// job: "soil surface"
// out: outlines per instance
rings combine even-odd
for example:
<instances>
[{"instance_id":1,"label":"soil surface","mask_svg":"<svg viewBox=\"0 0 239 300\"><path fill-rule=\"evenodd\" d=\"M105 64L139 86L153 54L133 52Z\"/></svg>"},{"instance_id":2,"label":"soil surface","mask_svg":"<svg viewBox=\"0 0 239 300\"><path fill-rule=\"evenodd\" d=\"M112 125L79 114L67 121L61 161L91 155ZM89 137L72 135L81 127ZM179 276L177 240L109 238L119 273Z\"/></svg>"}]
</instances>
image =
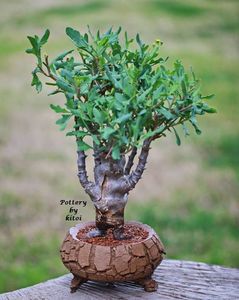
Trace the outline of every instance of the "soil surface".
<instances>
[{"instance_id":1,"label":"soil surface","mask_svg":"<svg viewBox=\"0 0 239 300\"><path fill-rule=\"evenodd\" d=\"M113 236L113 230L112 228L108 229L106 234L105 236L89 238L87 235L89 231L96 228L94 225L88 226L84 228L79 230L77 235L77 239L85 241L89 243L94 244L105 246L115 246L123 244L134 243L140 242L144 240L148 237L148 232L141 227L135 225L129 224L131 225L125 224L124 227L124 234L126 238L122 240L115 240Z\"/></svg>"}]
</instances>

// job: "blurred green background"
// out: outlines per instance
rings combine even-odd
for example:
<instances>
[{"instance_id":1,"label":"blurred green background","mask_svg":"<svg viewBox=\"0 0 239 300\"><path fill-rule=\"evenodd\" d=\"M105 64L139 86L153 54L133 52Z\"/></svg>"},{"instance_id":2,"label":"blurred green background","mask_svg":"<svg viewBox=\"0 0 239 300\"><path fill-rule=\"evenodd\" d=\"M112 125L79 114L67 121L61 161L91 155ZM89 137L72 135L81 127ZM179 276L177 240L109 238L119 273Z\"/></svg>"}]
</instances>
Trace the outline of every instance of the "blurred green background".
<instances>
[{"instance_id":1,"label":"blurred green background","mask_svg":"<svg viewBox=\"0 0 239 300\"><path fill-rule=\"evenodd\" d=\"M67 230L73 224L63 220L68 207L61 207L59 203L60 199L88 200L77 181L75 145L73 139L66 138L54 123L57 117L48 107L51 102L64 101L60 97L48 98L46 90L38 96L30 86L31 72L34 62L34 57L27 56L24 51L27 46L26 35L41 34L48 27L51 31L50 43L47 49L50 56L72 47L65 34L65 27L70 26L85 31L88 23L93 30L100 29L105 30L112 25L116 27L120 25L132 35L140 33L144 41L152 42L159 37L164 43L161 56L170 56L169 64L179 57L189 69L191 65L202 80L203 94L216 93L215 99L210 104L218 109L218 114L202 118L201 125L204 134L199 137L192 136L184 140L181 147L176 146L173 135L154 143L144 177L132 193L126 211L127 219L135 219L149 224L156 229L166 246L168 258L192 260L235 267L239 267L239 130L238 122L239 110L238 72L239 68L238 53L239 44L238 37L239 28L238 19L239 6L238 1L190 0L130 0L112 1L96 0L87 1L45 0L38 1L20 0L1 0L0 21L1 26L0 43L0 211L0 292L8 291L27 286L66 273L59 257L59 246ZM84 221L94 219L94 210L89 201L87 207L81 210ZM89 170L93 166L90 159Z\"/></svg>"}]
</instances>

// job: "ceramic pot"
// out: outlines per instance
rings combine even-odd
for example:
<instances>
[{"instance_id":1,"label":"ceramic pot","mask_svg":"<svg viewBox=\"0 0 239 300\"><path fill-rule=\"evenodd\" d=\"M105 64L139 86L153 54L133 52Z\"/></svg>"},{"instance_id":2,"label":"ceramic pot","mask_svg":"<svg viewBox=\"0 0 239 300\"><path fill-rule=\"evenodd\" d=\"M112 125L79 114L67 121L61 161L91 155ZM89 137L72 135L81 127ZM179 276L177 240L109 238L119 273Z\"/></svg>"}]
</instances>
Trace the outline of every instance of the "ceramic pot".
<instances>
[{"instance_id":1,"label":"ceramic pot","mask_svg":"<svg viewBox=\"0 0 239 300\"><path fill-rule=\"evenodd\" d=\"M73 292L83 283L89 280L108 282L112 282L133 281L143 286L146 291L155 291L157 288L157 283L151 277L155 269L161 262L165 253L163 244L153 229L147 225L137 222L128 222L124 224L137 226L147 231L149 236L140 242L122 243L119 245L105 246L89 243L85 240L80 240L76 237L79 230L81 229L95 224L94 222L86 222L77 225L71 228L63 242L60 252L62 261L65 266L74 276L71 283L71 291Z\"/></svg>"}]
</instances>

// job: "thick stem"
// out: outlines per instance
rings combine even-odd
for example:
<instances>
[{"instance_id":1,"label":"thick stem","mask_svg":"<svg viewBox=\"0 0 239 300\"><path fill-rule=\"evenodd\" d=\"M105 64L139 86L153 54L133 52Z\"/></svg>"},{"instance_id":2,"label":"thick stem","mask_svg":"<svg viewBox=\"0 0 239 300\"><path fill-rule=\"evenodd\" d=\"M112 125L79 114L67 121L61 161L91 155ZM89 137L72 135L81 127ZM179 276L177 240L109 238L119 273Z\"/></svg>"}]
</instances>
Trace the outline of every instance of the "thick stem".
<instances>
[{"instance_id":1,"label":"thick stem","mask_svg":"<svg viewBox=\"0 0 239 300\"><path fill-rule=\"evenodd\" d=\"M92 199L96 210L96 226L99 231L93 231L89 234L92 236L104 235L107 229L112 228L115 238L120 239L124 238L123 234L124 216L124 209L127 202L128 197L127 188L127 181L123 173L124 173L125 158L123 156L121 160L115 161L110 158L109 159L101 158L101 163L96 166L95 169L96 187L98 198Z\"/></svg>"},{"instance_id":2,"label":"thick stem","mask_svg":"<svg viewBox=\"0 0 239 300\"><path fill-rule=\"evenodd\" d=\"M126 202L125 199L107 199L107 200L109 207L107 211L101 211L100 209L96 208L96 225L98 229L102 230L106 230L109 228L116 228L124 225L124 210Z\"/></svg>"},{"instance_id":3,"label":"thick stem","mask_svg":"<svg viewBox=\"0 0 239 300\"><path fill-rule=\"evenodd\" d=\"M127 202L127 193L123 198L119 198L119 194L115 193L111 194L111 199L108 194L103 196L108 198L103 201L107 203L107 205L108 209L106 211L96 207L96 226L98 230L98 235L104 235L109 228L113 228L113 234L115 239L124 239L123 227L124 225L124 212L125 206ZM108 189L107 185L105 188Z\"/></svg>"}]
</instances>

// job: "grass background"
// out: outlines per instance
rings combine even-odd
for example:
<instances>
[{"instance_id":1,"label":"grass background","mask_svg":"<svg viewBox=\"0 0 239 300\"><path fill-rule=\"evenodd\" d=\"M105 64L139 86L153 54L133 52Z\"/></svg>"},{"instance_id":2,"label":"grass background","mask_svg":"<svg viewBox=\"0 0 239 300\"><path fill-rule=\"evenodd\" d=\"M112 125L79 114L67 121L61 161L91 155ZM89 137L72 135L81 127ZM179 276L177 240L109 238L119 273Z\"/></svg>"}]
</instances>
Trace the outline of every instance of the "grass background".
<instances>
[{"instance_id":1,"label":"grass background","mask_svg":"<svg viewBox=\"0 0 239 300\"><path fill-rule=\"evenodd\" d=\"M239 186L239 131L238 120L239 110L238 71L239 67L238 54L238 33L239 29L238 18L239 6L237 1L189 0L121 0L60 1L48 0L37 1L23 0L2 0L0 15L0 193L0 293L27 286L66 273L65 269L59 259L59 246L67 230L73 224L63 220L68 208L59 205L60 199L87 200L78 183L76 175L76 159L74 142L59 131L54 123L57 117L49 110L49 103L56 102L62 98L47 98L47 92L37 95L30 86L31 72L35 58L25 55L24 50L27 46L26 35L41 34L47 28L51 29L50 43L47 49L50 56L62 51L72 46L64 34L65 27L71 26L84 31L89 23L94 31L99 28L104 30L112 25L116 27L120 25L132 35L140 33L144 41L151 42L158 38L164 41L162 56L170 56L169 65L177 58L181 59L189 69L191 65L202 80L204 93L216 93L215 98L211 104L218 109L218 114L209 116L201 120L203 136L184 139L181 147L176 146L172 136L154 143L150 156L148 166L143 179L132 193L126 211L126 218L139 220L149 224L155 228L166 246L168 258L194 260L234 267L239 267ZM94 219L94 210L89 201L87 207L81 210L84 221ZM89 171L93 165L89 160Z\"/></svg>"}]
</instances>

